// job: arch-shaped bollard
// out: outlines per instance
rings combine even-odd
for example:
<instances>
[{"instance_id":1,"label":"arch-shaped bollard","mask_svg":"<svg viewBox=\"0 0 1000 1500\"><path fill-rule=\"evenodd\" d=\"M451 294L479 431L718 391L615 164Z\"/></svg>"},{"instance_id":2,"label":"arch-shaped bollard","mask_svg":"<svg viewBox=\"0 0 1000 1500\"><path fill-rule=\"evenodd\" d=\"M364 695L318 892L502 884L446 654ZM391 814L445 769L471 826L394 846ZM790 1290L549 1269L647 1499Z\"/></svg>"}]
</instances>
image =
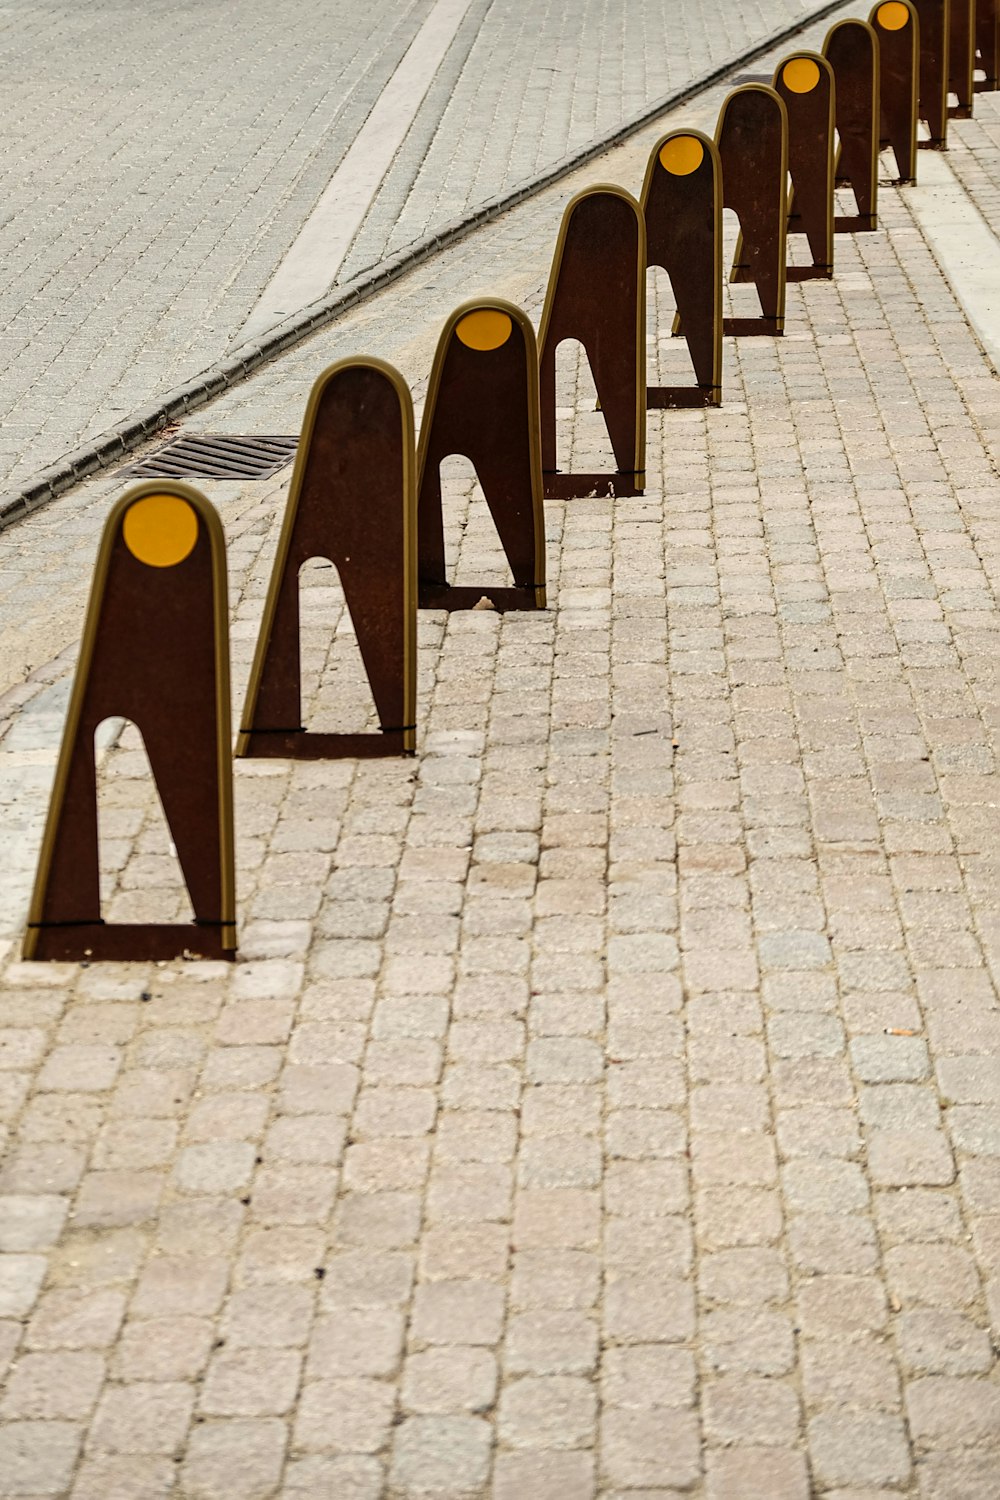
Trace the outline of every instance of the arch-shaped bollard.
<instances>
[{"instance_id":1,"label":"arch-shaped bollard","mask_svg":"<svg viewBox=\"0 0 1000 1500\"><path fill-rule=\"evenodd\" d=\"M733 90L722 103L715 137L722 167L724 207L735 211L740 222L740 235L730 281L754 281L763 312L760 318L725 318L723 332L739 336L766 334L781 335L784 325L786 274L788 123L784 102L773 88L752 82Z\"/></svg>"},{"instance_id":2,"label":"arch-shaped bollard","mask_svg":"<svg viewBox=\"0 0 1000 1500\"><path fill-rule=\"evenodd\" d=\"M545 546L539 418L538 355L533 327L523 311L503 299L465 302L451 314L442 331L433 362L418 449L418 607L473 609L485 595L497 610L545 608ZM445 456L461 454L474 464L513 576L513 587L451 586L446 579L440 465Z\"/></svg>"},{"instance_id":3,"label":"arch-shaped bollard","mask_svg":"<svg viewBox=\"0 0 1000 1500\"><path fill-rule=\"evenodd\" d=\"M804 51L788 55L775 69L774 87L785 103L788 116L788 158L792 189L789 206L789 233L805 234L813 260L813 265L788 267L788 280L829 279L833 274L834 238L834 127L835 93L833 70L828 60L819 53Z\"/></svg>"},{"instance_id":4,"label":"arch-shaped bollard","mask_svg":"<svg viewBox=\"0 0 1000 1500\"><path fill-rule=\"evenodd\" d=\"M917 129L919 86L920 28L916 9L911 0L881 0L872 9L869 19L879 40L880 116L880 147L891 147L897 163L897 184L911 184L916 181L917 163Z\"/></svg>"},{"instance_id":5,"label":"arch-shaped bollard","mask_svg":"<svg viewBox=\"0 0 1000 1500\"><path fill-rule=\"evenodd\" d=\"M645 306L646 234L640 204L622 188L602 185L578 193L566 206L555 250L539 332L540 410L544 492L547 497L568 498L590 495L637 495L645 487ZM556 349L563 339L579 340L586 351L618 468L610 473L563 472L557 469L556 412Z\"/></svg>"},{"instance_id":6,"label":"arch-shaped bollard","mask_svg":"<svg viewBox=\"0 0 1000 1500\"><path fill-rule=\"evenodd\" d=\"M309 397L235 752L239 756L305 758L359 757L411 753L415 746L416 671L416 513L414 420L410 393L398 371L378 359L345 359L328 368L315 382ZM302 564L319 556L337 567L380 722L380 733L316 733L302 726L299 575Z\"/></svg>"},{"instance_id":7,"label":"arch-shaped bollard","mask_svg":"<svg viewBox=\"0 0 1000 1500\"><path fill-rule=\"evenodd\" d=\"M947 144L949 67L949 41L950 21L949 0L912 0L919 18L919 70L918 117L927 124L931 139L919 143L922 149L945 149Z\"/></svg>"},{"instance_id":8,"label":"arch-shaped bollard","mask_svg":"<svg viewBox=\"0 0 1000 1500\"><path fill-rule=\"evenodd\" d=\"M834 232L867 232L877 228L878 159L880 130L879 43L872 24L861 19L849 19L834 24L827 33L822 50L833 70L835 85L835 120L839 146L835 163L835 186L851 187L859 211L854 216L834 216Z\"/></svg>"},{"instance_id":9,"label":"arch-shaped bollard","mask_svg":"<svg viewBox=\"0 0 1000 1500\"><path fill-rule=\"evenodd\" d=\"M976 0L975 21L975 41L977 64L984 72L984 78L975 83L975 91L994 91L1000 88L1000 0Z\"/></svg>"},{"instance_id":10,"label":"arch-shaped bollard","mask_svg":"<svg viewBox=\"0 0 1000 1500\"><path fill-rule=\"evenodd\" d=\"M188 955L232 959L236 950L227 588L224 535L216 511L199 492L179 482L155 480L132 487L112 508L102 534L29 914L23 952L26 959L77 961L104 960L162 961ZM194 910L194 923L106 923L101 916L95 734L103 720L121 716L139 729Z\"/></svg>"},{"instance_id":11,"label":"arch-shaped bollard","mask_svg":"<svg viewBox=\"0 0 1000 1500\"><path fill-rule=\"evenodd\" d=\"M722 395L722 177L719 151L714 141L700 132L679 128L660 138L649 157L641 198L647 234L647 264L661 266L669 277L677 309L673 332L686 339L697 383L694 387L647 387L647 406L653 408L719 405Z\"/></svg>"},{"instance_id":12,"label":"arch-shaped bollard","mask_svg":"<svg viewBox=\"0 0 1000 1500\"><path fill-rule=\"evenodd\" d=\"M976 45L975 38L977 0L948 0L949 12L948 60L949 88L956 95L957 105L948 110L951 118L971 118L973 111L975 86L974 80Z\"/></svg>"}]
</instances>

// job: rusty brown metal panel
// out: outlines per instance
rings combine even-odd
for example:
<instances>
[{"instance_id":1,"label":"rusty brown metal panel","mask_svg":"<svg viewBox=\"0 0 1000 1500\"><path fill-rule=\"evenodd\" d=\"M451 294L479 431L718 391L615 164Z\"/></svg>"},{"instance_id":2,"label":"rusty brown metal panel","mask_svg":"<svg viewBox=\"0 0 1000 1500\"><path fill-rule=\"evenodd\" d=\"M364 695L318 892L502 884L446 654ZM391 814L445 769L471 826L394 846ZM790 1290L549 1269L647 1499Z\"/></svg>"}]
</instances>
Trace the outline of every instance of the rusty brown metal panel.
<instances>
[{"instance_id":1,"label":"rusty brown metal panel","mask_svg":"<svg viewBox=\"0 0 1000 1500\"><path fill-rule=\"evenodd\" d=\"M591 495L637 495L645 487L645 290L646 244L641 205L622 188L600 184L575 196L565 209L553 260L539 333L540 413L544 492L547 497L570 498ZM604 473L569 472L558 469L556 426L556 349L566 339L578 340L586 352L618 468Z\"/></svg>"},{"instance_id":2,"label":"rusty brown metal panel","mask_svg":"<svg viewBox=\"0 0 1000 1500\"><path fill-rule=\"evenodd\" d=\"M808 267L788 267L788 280L829 279L833 274L834 242L834 127L835 93L833 69L827 59L817 52L801 51L784 58L776 67L773 84L786 106L788 117L788 157L792 188L789 205L789 233L805 234L814 263Z\"/></svg>"},{"instance_id":3,"label":"rusty brown metal panel","mask_svg":"<svg viewBox=\"0 0 1000 1500\"><path fill-rule=\"evenodd\" d=\"M730 280L754 282L762 309L761 318L725 318L724 332L739 336L782 333L784 325L786 272L788 125L785 104L777 92L766 85L750 83L733 90L722 103L715 136L722 168L724 207L736 212L740 225L740 236Z\"/></svg>"},{"instance_id":4,"label":"rusty brown metal panel","mask_svg":"<svg viewBox=\"0 0 1000 1500\"><path fill-rule=\"evenodd\" d=\"M947 143L949 60L949 41L951 24L950 0L913 0L919 19L919 82L918 117L927 124L931 139L919 143L921 148L944 149Z\"/></svg>"},{"instance_id":5,"label":"rusty brown metal panel","mask_svg":"<svg viewBox=\"0 0 1000 1500\"><path fill-rule=\"evenodd\" d=\"M973 112L974 94L976 0L949 0L950 8L949 43L949 89L956 95L957 105L948 111L952 118L970 118Z\"/></svg>"},{"instance_id":6,"label":"rusty brown metal panel","mask_svg":"<svg viewBox=\"0 0 1000 1500\"><path fill-rule=\"evenodd\" d=\"M897 183L910 184L916 182L920 44L920 27L918 14L911 0L882 0L872 8L869 18L879 40L880 104L880 146L892 148L897 164Z\"/></svg>"},{"instance_id":7,"label":"rusty brown metal panel","mask_svg":"<svg viewBox=\"0 0 1000 1500\"><path fill-rule=\"evenodd\" d=\"M985 77L974 84L977 91L994 91L1000 87L1000 0L976 0L974 33L978 67L984 72Z\"/></svg>"},{"instance_id":8,"label":"rusty brown metal panel","mask_svg":"<svg viewBox=\"0 0 1000 1500\"><path fill-rule=\"evenodd\" d=\"M299 758L368 757L412 752L415 746L416 663L416 521L414 428L411 397L400 373L380 360L347 359L330 367L316 380L309 399L237 743L237 755ZM325 558L337 568L379 718L380 733L343 734L310 732L302 723L300 651L300 569L311 558Z\"/></svg>"},{"instance_id":9,"label":"rusty brown metal panel","mask_svg":"<svg viewBox=\"0 0 1000 1500\"><path fill-rule=\"evenodd\" d=\"M720 404L722 393L722 165L716 143L700 132L681 128L665 135L655 145L648 162L641 199L646 225L648 265L660 265L669 276L677 310L673 333L686 339L697 383L694 387L647 387L647 406L654 408Z\"/></svg>"},{"instance_id":10,"label":"rusty brown metal panel","mask_svg":"<svg viewBox=\"0 0 1000 1500\"><path fill-rule=\"evenodd\" d=\"M858 209L857 215L834 217L834 232L863 232L877 229L878 160L880 129L879 44L874 28L864 20L852 19L837 23L828 31L822 50L833 69L835 84L835 119L840 148L836 163L836 184L852 189Z\"/></svg>"},{"instance_id":11,"label":"rusty brown metal panel","mask_svg":"<svg viewBox=\"0 0 1000 1500\"><path fill-rule=\"evenodd\" d=\"M473 608L485 596L498 610L545 608L545 553L538 380L538 353L533 327L523 311L503 299L470 301L457 308L444 326L432 368L418 448L418 606L446 609ZM451 586L446 577L440 474L441 460L452 454L464 455L473 463L513 576L513 587Z\"/></svg>"},{"instance_id":12,"label":"rusty brown metal panel","mask_svg":"<svg viewBox=\"0 0 1000 1500\"><path fill-rule=\"evenodd\" d=\"M224 538L217 514L205 498L183 483L159 480L134 486L113 508L103 531L23 948L26 958L78 961L102 959L160 960L189 954L228 959L235 953L235 893L229 686L228 616ZM101 917L95 734L103 720L120 716L135 724L141 734L194 911L193 924L106 924Z\"/></svg>"}]
</instances>

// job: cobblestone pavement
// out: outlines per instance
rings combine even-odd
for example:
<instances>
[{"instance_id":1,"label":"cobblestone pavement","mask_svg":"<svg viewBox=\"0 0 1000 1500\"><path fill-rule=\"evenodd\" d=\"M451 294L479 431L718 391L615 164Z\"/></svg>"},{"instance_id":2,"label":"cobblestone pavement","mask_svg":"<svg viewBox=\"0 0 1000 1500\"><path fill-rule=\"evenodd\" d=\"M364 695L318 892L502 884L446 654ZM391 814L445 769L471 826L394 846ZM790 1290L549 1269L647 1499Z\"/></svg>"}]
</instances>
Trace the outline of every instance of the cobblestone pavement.
<instances>
[{"instance_id":1,"label":"cobblestone pavement","mask_svg":"<svg viewBox=\"0 0 1000 1500\"><path fill-rule=\"evenodd\" d=\"M615 5L603 0L539 0L531 5L508 0L476 0L467 22L467 57L451 76L441 72L344 268L342 280L371 267L474 206L540 172L569 153L610 132L654 101L732 58L782 26L788 26L819 7L804 0L778 0L730 7L698 0L629 0Z\"/></svg>"},{"instance_id":2,"label":"cobblestone pavement","mask_svg":"<svg viewBox=\"0 0 1000 1500\"><path fill-rule=\"evenodd\" d=\"M226 352L431 8L431 0L311 3L287 0L177 0L150 5L118 0L11 0L0 7L0 127L7 142L0 182L5 211L0 229L0 334L4 371L0 389L0 483L11 494L44 467L200 372ZM647 103L816 7L815 0L743 0L736 6L705 0L473 0L342 275L369 265L618 124Z\"/></svg>"},{"instance_id":3,"label":"cobblestone pavement","mask_svg":"<svg viewBox=\"0 0 1000 1500\"><path fill-rule=\"evenodd\" d=\"M838 240L836 281L790 285L786 338L728 342L723 410L650 414L649 489L641 499L547 503L550 611L420 616L420 755L412 762L237 766L241 960L237 965L21 965L15 942L59 725L90 556L115 483L96 480L0 537L0 560L18 570L4 600L7 681L34 668L5 698L6 828L23 828L3 877L8 929L0 1002L0 1355L11 1362L0 1399L0 1494L14 1496L497 1500L995 1500L1000 1449L1000 1109L996 738L998 731L997 383L909 213L915 190L884 192L879 233ZM443 316L478 285L538 306L567 182L438 258L198 417L205 430L294 430L314 375L348 348L389 354L420 387ZM181 909L137 741L128 730L102 762L102 813L109 912L121 918ZM253 648L284 483L206 488L224 511L229 548L237 704ZM328 569L307 575L305 683L316 725L367 723L353 640ZM448 540L461 577L497 578L501 560L466 470L449 472ZM570 359L560 373L562 440L583 466L604 451L588 376ZM584 174L638 186L652 131ZM650 358L675 366L668 307L653 304ZM955 136L1000 128L1000 100L984 96ZM719 98L681 118L708 124Z\"/></svg>"},{"instance_id":4,"label":"cobblestone pavement","mask_svg":"<svg viewBox=\"0 0 1000 1500\"><path fill-rule=\"evenodd\" d=\"M977 108L973 119L965 123L962 129L949 144L948 162L990 226L1000 224L1000 118L995 110Z\"/></svg>"}]
</instances>

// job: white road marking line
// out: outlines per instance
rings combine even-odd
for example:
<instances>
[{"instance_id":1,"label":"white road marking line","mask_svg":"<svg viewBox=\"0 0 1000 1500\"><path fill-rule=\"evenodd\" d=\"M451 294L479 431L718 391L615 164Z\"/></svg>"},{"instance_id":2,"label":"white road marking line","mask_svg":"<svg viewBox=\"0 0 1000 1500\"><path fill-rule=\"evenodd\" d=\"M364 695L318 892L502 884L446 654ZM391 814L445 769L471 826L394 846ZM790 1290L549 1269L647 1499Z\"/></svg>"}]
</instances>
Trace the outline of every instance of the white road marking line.
<instances>
[{"instance_id":1,"label":"white road marking line","mask_svg":"<svg viewBox=\"0 0 1000 1500\"><path fill-rule=\"evenodd\" d=\"M437 0L306 222L251 313L236 342L254 338L328 292L392 162L469 7L472 0Z\"/></svg>"}]
</instances>

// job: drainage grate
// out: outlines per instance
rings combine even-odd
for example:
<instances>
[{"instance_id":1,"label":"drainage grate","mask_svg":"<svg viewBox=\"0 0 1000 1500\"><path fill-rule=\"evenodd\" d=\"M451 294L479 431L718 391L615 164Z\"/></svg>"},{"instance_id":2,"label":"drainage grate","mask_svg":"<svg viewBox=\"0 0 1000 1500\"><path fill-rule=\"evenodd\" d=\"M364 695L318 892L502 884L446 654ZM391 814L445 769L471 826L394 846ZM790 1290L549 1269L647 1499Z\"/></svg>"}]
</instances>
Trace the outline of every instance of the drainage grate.
<instances>
[{"instance_id":1,"label":"drainage grate","mask_svg":"<svg viewBox=\"0 0 1000 1500\"><path fill-rule=\"evenodd\" d=\"M276 473L294 458L298 440L295 436L188 435L177 438L122 473L139 478L250 480L267 478Z\"/></svg>"}]
</instances>

